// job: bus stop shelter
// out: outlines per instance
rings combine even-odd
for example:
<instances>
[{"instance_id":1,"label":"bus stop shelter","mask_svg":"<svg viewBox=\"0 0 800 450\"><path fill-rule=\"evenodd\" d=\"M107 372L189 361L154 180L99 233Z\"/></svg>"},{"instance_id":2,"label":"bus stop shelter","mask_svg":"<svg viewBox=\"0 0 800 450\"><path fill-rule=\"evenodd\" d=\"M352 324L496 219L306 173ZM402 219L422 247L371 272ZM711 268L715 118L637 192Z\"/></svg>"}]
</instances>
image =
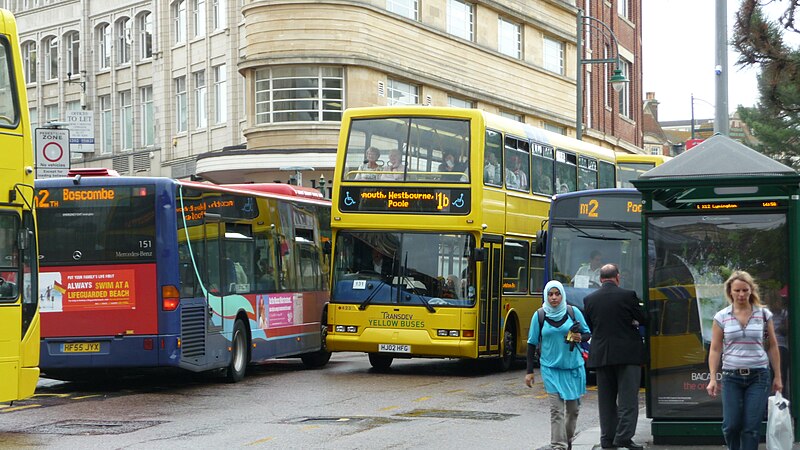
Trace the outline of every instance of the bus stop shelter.
<instances>
[{"instance_id":1,"label":"bus stop shelter","mask_svg":"<svg viewBox=\"0 0 800 450\"><path fill-rule=\"evenodd\" d=\"M721 427L722 412L721 397L711 398L706 391L708 380L708 350L714 313L727 306L723 284L733 270L746 270L757 280L762 301L783 324L775 330L783 353L785 396L800 398L795 366L800 360L792 351L800 348L797 333L789 333L788 323L798 323L800 293L798 225L798 202L800 198L800 177L795 170L725 136L715 135L701 144L644 174L632 183L643 195L642 230L643 234L644 300L650 319L646 336L649 352L646 401L647 416L651 418L654 443L693 445L723 443ZM792 417L798 417L799 402L791 401Z\"/></svg>"}]
</instances>

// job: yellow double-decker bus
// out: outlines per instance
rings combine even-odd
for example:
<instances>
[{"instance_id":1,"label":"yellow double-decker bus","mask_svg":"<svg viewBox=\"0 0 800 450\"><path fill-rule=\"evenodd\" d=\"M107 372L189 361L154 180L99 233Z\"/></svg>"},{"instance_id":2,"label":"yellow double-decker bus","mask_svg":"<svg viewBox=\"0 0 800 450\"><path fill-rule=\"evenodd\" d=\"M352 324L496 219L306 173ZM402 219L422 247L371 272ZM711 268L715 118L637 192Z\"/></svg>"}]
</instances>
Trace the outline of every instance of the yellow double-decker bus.
<instances>
[{"instance_id":1,"label":"yellow double-decker bus","mask_svg":"<svg viewBox=\"0 0 800 450\"><path fill-rule=\"evenodd\" d=\"M337 157L332 210L333 269L327 340L328 350L366 352L374 369L387 370L395 358L430 357L496 360L501 370L508 369L515 357L524 356L531 315L542 305L544 254L536 235L545 226L551 196L557 192L615 186L614 152L479 110L409 106L351 109L344 113Z\"/></svg>"},{"instance_id":2,"label":"yellow double-decker bus","mask_svg":"<svg viewBox=\"0 0 800 450\"><path fill-rule=\"evenodd\" d=\"M0 148L2 152L0 159L0 402L7 402L25 398L33 394L38 380L39 334L38 299L32 293L37 291L37 256L35 226L33 207L34 157L32 148L30 123L15 18L8 11L0 9Z\"/></svg>"},{"instance_id":3,"label":"yellow double-decker bus","mask_svg":"<svg viewBox=\"0 0 800 450\"><path fill-rule=\"evenodd\" d=\"M644 173L665 162L672 158L668 156L658 155L634 154L618 152L616 156L617 174L617 187L626 188L633 188L631 181L639 177Z\"/></svg>"}]
</instances>

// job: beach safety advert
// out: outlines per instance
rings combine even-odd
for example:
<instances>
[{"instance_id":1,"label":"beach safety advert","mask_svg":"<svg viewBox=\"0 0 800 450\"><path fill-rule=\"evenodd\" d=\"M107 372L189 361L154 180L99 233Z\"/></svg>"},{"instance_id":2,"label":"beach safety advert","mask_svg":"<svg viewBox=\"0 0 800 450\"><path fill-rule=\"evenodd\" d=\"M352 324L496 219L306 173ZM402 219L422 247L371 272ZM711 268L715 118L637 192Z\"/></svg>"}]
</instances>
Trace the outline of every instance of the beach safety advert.
<instances>
[{"instance_id":1,"label":"beach safety advert","mask_svg":"<svg viewBox=\"0 0 800 450\"><path fill-rule=\"evenodd\" d=\"M39 294L40 313L52 312L90 310L127 309L135 309L135 275L133 269L116 269L109 270L86 272L49 272L40 274Z\"/></svg>"}]
</instances>

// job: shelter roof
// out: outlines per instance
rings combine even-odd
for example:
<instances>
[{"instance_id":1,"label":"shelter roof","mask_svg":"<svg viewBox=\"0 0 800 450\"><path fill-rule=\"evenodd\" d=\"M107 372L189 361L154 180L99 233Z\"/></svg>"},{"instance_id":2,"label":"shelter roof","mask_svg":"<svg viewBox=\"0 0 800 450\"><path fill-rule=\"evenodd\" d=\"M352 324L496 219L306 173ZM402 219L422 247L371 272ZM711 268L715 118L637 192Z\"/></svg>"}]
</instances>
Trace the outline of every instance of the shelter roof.
<instances>
[{"instance_id":1,"label":"shelter roof","mask_svg":"<svg viewBox=\"0 0 800 450\"><path fill-rule=\"evenodd\" d=\"M738 142L726 136L717 134L707 139L700 144L641 175L640 180L656 180L663 179L724 177L761 176L797 176L797 172L793 169Z\"/></svg>"}]
</instances>

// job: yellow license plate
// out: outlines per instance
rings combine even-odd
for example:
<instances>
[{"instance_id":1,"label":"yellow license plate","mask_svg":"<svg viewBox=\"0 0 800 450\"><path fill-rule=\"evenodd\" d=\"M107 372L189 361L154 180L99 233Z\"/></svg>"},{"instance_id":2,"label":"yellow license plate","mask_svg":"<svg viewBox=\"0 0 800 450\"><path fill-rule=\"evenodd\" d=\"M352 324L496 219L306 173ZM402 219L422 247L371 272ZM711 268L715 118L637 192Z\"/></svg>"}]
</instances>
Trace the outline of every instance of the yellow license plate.
<instances>
[{"instance_id":1,"label":"yellow license plate","mask_svg":"<svg viewBox=\"0 0 800 450\"><path fill-rule=\"evenodd\" d=\"M100 351L100 342L83 342L81 343L64 343L62 349L64 353L94 353Z\"/></svg>"}]
</instances>

